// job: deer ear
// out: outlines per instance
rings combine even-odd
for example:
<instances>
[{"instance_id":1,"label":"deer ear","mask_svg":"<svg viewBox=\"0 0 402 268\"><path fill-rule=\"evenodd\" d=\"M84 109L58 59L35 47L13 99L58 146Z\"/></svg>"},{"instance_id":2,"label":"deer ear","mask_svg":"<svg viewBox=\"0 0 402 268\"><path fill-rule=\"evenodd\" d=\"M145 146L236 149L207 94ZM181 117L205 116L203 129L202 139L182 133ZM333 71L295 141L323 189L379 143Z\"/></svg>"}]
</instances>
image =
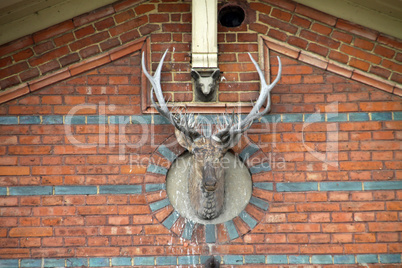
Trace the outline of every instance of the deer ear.
<instances>
[{"instance_id":1,"label":"deer ear","mask_svg":"<svg viewBox=\"0 0 402 268\"><path fill-rule=\"evenodd\" d=\"M196 70L192 69L191 74L192 78L196 80L200 78L201 76Z\"/></svg>"},{"instance_id":2,"label":"deer ear","mask_svg":"<svg viewBox=\"0 0 402 268\"><path fill-rule=\"evenodd\" d=\"M212 74L211 76L214 81L218 79L220 75L220 69L216 69Z\"/></svg>"},{"instance_id":3,"label":"deer ear","mask_svg":"<svg viewBox=\"0 0 402 268\"><path fill-rule=\"evenodd\" d=\"M182 132L177 129L175 129L175 135L177 140L180 145L190 151L191 150L191 146L192 142L191 142L190 138L189 138Z\"/></svg>"}]
</instances>

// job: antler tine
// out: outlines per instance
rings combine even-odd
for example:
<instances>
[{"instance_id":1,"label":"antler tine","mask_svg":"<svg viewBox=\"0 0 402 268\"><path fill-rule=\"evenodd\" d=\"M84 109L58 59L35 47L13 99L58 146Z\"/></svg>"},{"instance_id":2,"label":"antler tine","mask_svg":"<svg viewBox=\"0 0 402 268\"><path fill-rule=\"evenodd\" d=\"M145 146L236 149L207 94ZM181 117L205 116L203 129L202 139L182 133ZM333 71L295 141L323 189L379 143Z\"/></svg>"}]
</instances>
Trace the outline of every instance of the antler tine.
<instances>
[{"instance_id":1,"label":"antler tine","mask_svg":"<svg viewBox=\"0 0 402 268\"><path fill-rule=\"evenodd\" d=\"M160 84L161 76L161 71L163 64L165 58L168 51L169 50L166 50L163 55L161 59L155 72L154 76L151 76L146 69L145 64L145 60L144 53L143 51L142 58L142 68L146 76L150 82L152 86L151 93L151 99L154 105L154 106L158 111L160 113L164 116L170 120L171 116L171 115L167 107L167 105L163 96ZM153 92L156 96L159 104L157 106L153 98Z\"/></svg>"},{"instance_id":2,"label":"antler tine","mask_svg":"<svg viewBox=\"0 0 402 268\"><path fill-rule=\"evenodd\" d=\"M153 76L150 75L145 66L145 61L144 52L142 55L142 68L146 76L150 82L152 86L151 91L151 101L154 106L160 114L169 120L172 125L191 139L197 138L200 134L196 131L188 126L188 123L182 124L183 119L181 115L177 118L170 112L165 101L160 83L161 77L161 72L164 60L167 54L168 50L166 50L163 55ZM158 103L158 105L154 99L154 95L155 93Z\"/></svg>"},{"instance_id":3,"label":"antler tine","mask_svg":"<svg viewBox=\"0 0 402 268\"><path fill-rule=\"evenodd\" d=\"M259 75L260 80L261 90L260 94L255 104L249 114L242 121L240 118L238 124L233 124L229 129L227 128L218 132L213 139L222 140L232 139L233 136L244 132L250 128L254 120L260 118L268 112L270 108L271 104L270 92L280 79L282 70L281 62L279 57L277 57L279 65L279 69L278 74L274 81L269 85L266 82L264 75L257 62L253 58L250 53L248 53L250 58L254 65ZM266 102L266 108L261 112L259 112L265 102Z\"/></svg>"},{"instance_id":4,"label":"antler tine","mask_svg":"<svg viewBox=\"0 0 402 268\"><path fill-rule=\"evenodd\" d=\"M266 82L264 75L257 62L253 58L250 53L248 53L250 58L254 65L259 75L261 88L261 92L259 97L256 102L251 111L242 122L241 127L242 128L246 127L256 119L261 117L269 111L271 104L270 92L280 79L282 70L281 60L277 55L279 66L278 74L275 80L269 86ZM259 112L265 101L267 102L265 109L261 112Z\"/></svg>"}]
</instances>

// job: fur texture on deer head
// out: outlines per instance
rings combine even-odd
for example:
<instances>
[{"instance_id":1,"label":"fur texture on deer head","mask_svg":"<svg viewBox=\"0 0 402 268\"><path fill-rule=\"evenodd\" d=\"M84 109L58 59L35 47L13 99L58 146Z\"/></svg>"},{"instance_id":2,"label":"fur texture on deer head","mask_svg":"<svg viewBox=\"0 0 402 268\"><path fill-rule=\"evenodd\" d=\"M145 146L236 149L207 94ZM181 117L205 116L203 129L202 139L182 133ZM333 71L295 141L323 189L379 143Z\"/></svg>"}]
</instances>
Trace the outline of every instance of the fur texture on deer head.
<instances>
[{"instance_id":1,"label":"fur texture on deer head","mask_svg":"<svg viewBox=\"0 0 402 268\"><path fill-rule=\"evenodd\" d=\"M243 119L233 113L232 116L224 117L224 122L221 122L216 128L216 132L207 134L201 130L200 124L193 115L185 113L180 113L173 114L168 108L162 93L160 82L161 72L164 59L168 51L165 51L153 77L148 73L145 66L144 54L142 57L142 67L145 74L152 85L151 94L151 100L154 106L161 115L168 119L171 124L175 127L175 134L179 144L188 150L192 156L192 165L188 179L188 191L191 207L199 218L206 220L214 219L220 215L224 207L225 169L222 160L223 157L229 149L236 145L243 132L250 128L254 120L257 120L269 111L271 105L270 92L279 80L281 75L281 63L278 56L279 68L278 75L272 84L268 85L260 68L250 54L249 55L258 72L261 82L261 90L260 95L250 113ZM153 99L155 93L158 103ZM261 112L264 103L266 103L265 107Z\"/></svg>"}]
</instances>

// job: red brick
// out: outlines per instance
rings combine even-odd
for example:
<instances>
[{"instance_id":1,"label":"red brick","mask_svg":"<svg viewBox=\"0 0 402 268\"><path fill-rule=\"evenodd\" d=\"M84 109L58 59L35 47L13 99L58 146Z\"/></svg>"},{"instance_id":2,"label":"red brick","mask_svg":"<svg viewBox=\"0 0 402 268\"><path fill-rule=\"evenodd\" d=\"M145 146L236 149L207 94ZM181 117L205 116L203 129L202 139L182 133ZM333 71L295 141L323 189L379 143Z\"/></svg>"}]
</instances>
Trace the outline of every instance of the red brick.
<instances>
[{"instance_id":1,"label":"red brick","mask_svg":"<svg viewBox=\"0 0 402 268\"><path fill-rule=\"evenodd\" d=\"M252 8L254 10L267 14L269 14L271 10L271 7L268 5L261 3L250 3L250 8Z\"/></svg>"},{"instance_id":2,"label":"red brick","mask_svg":"<svg viewBox=\"0 0 402 268\"><path fill-rule=\"evenodd\" d=\"M347 21L340 19L338 19L336 23L336 27L340 29L344 30L351 33L359 35L368 39L373 40L373 41L377 39L378 33L372 30L370 30L359 25L351 23Z\"/></svg>"},{"instance_id":3,"label":"red brick","mask_svg":"<svg viewBox=\"0 0 402 268\"><path fill-rule=\"evenodd\" d=\"M388 36L387 36L380 34L377 41L381 43L397 49L402 49L402 44L399 39Z\"/></svg>"},{"instance_id":4,"label":"red brick","mask_svg":"<svg viewBox=\"0 0 402 268\"><path fill-rule=\"evenodd\" d=\"M27 59L32 56L33 56L33 52L31 48L28 48L24 50L17 53L13 55L14 61L16 62Z\"/></svg>"},{"instance_id":5,"label":"red brick","mask_svg":"<svg viewBox=\"0 0 402 268\"><path fill-rule=\"evenodd\" d=\"M371 51L374 47L374 43L370 41L358 38L355 38L354 45L357 47L362 48L362 49Z\"/></svg>"},{"instance_id":6,"label":"red brick","mask_svg":"<svg viewBox=\"0 0 402 268\"><path fill-rule=\"evenodd\" d=\"M324 35L330 35L331 31L332 33L332 28L330 27L328 27L319 23L314 23L311 28L312 30Z\"/></svg>"},{"instance_id":7,"label":"red brick","mask_svg":"<svg viewBox=\"0 0 402 268\"><path fill-rule=\"evenodd\" d=\"M268 27L265 25L257 23L251 23L249 26L250 30L263 34L266 34L268 30Z\"/></svg>"},{"instance_id":8,"label":"red brick","mask_svg":"<svg viewBox=\"0 0 402 268\"><path fill-rule=\"evenodd\" d=\"M364 111L400 111L402 108L402 104L397 102L363 102L359 104L361 110Z\"/></svg>"},{"instance_id":9,"label":"red brick","mask_svg":"<svg viewBox=\"0 0 402 268\"><path fill-rule=\"evenodd\" d=\"M300 251L304 254L319 254L332 253L336 253L340 254L343 253L343 246L339 245L331 245L315 244L311 244L309 245L302 245Z\"/></svg>"},{"instance_id":10,"label":"red brick","mask_svg":"<svg viewBox=\"0 0 402 268\"><path fill-rule=\"evenodd\" d=\"M370 64L366 62L355 58L351 58L350 62L349 63L350 66L367 72L369 70L370 66Z\"/></svg>"},{"instance_id":11,"label":"red brick","mask_svg":"<svg viewBox=\"0 0 402 268\"><path fill-rule=\"evenodd\" d=\"M320 212L339 211L340 209L340 208L339 204L334 203L330 204L320 203L311 203L309 204L301 204L297 205L297 211L304 212Z\"/></svg>"},{"instance_id":12,"label":"red brick","mask_svg":"<svg viewBox=\"0 0 402 268\"><path fill-rule=\"evenodd\" d=\"M77 39L80 39L91 34L95 32L95 30L93 26L92 25L88 25L88 26L81 28L75 31L74 33Z\"/></svg>"},{"instance_id":13,"label":"red brick","mask_svg":"<svg viewBox=\"0 0 402 268\"><path fill-rule=\"evenodd\" d=\"M290 244L291 243L308 243L309 241L308 235L304 234L289 234L288 233L287 238ZM267 241L265 242L271 243L275 243L275 241L271 242L272 241ZM284 242L283 242L281 243L286 243ZM277 241L276 243L278 243Z\"/></svg>"},{"instance_id":14,"label":"red brick","mask_svg":"<svg viewBox=\"0 0 402 268\"><path fill-rule=\"evenodd\" d=\"M74 18L73 21L75 26L81 26L88 23L102 18L112 14L115 13L114 8L110 6L106 6L90 12L79 16Z\"/></svg>"},{"instance_id":15,"label":"red brick","mask_svg":"<svg viewBox=\"0 0 402 268\"><path fill-rule=\"evenodd\" d=\"M2 89L2 91L7 88L18 85L21 82L17 75L15 75L2 80L0 80L0 89Z\"/></svg>"},{"instance_id":16,"label":"red brick","mask_svg":"<svg viewBox=\"0 0 402 268\"><path fill-rule=\"evenodd\" d=\"M9 232L10 237L37 237L52 236L53 232L52 228L48 227L19 227L17 228L11 228Z\"/></svg>"},{"instance_id":17,"label":"red brick","mask_svg":"<svg viewBox=\"0 0 402 268\"><path fill-rule=\"evenodd\" d=\"M350 44L352 42L353 38L353 36L347 33L338 31L337 30L334 30L333 34L332 32L332 38L336 39L343 42Z\"/></svg>"},{"instance_id":18,"label":"red brick","mask_svg":"<svg viewBox=\"0 0 402 268\"><path fill-rule=\"evenodd\" d=\"M108 246L109 244L109 239L106 237L88 237L88 245L89 247L96 246Z\"/></svg>"},{"instance_id":19,"label":"red brick","mask_svg":"<svg viewBox=\"0 0 402 268\"><path fill-rule=\"evenodd\" d=\"M329 51L330 50L325 47L312 43L311 43L308 48L308 51L310 51L317 54L325 57L328 53Z\"/></svg>"},{"instance_id":20,"label":"red brick","mask_svg":"<svg viewBox=\"0 0 402 268\"><path fill-rule=\"evenodd\" d=\"M377 212L376 215L377 220L380 221L398 221L398 212ZM390 210L392 210L391 207Z\"/></svg>"},{"instance_id":21,"label":"red brick","mask_svg":"<svg viewBox=\"0 0 402 268\"><path fill-rule=\"evenodd\" d=\"M6 56L8 57L4 57L0 59L0 68L2 68L6 66L11 65L13 61L13 58L10 56Z\"/></svg>"},{"instance_id":22,"label":"red brick","mask_svg":"<svg viewBox=\"0 0 402 268\"><path fill-rule=\"evenodd\" d=\"M392 70L396 70L398 72L402 72L402 64L399 64L392 61L390 61L386 59L384 59L382 63L383 68L384 67Z\"/></svg>"},{"instance_id":23,"label":"red brick","mask_svg":"<svg viewBox=\"0 0 402 268\"><path fill-rule=\"evenodd\" d=\"M282 41L286 41L286 40L288 37L286 33L279 31L275 29L270 29L268 33L268 36L276 39Z\"/></svg>"},{"instance_id":24,"label":"red brick","mask_svg":"<svg viewBox=\"0 0 402 268\"><path fill-rule=\"evenodd\" d=\"M36 66L44 63L56 58L66 55L69 51L68 47L66 46L55 49L55 50L48 52L44 54L39 57L33 58L29 60L30 65L32 66Z\"/></svg>"},{"instance_id":25,"label":"red brick","mask_svg":"<svg viewBox=\"0 0 402 268\"><path fill-rule=\"evenodd\" d=\"M283 30L292 34L295 34L297 31L297 27L293 26L292 24L281 21L271 17L269 17L265 15L260 15L259 18L259 20L269 26L278 28Z\"/></svg>"},{"instance_id":26,"label":"red brick","mask_svg":"<svg viewBox=\"0 0 402 268\"><path fill-rule=\"evenodd\" d=\"M342 233L355 232L364 232L365 230L365 224L361 223L340 223L338 224L323 224L322 227L324 232L330 232L328 233L338 232Z\"/></svg>"},{"instance_id":27,"label":"red brick","mask_svg":"<svg viewBox=\"0 0 402 268\"><path fill-rule=\"evenodd\" d=\"M299 249L297 245L287 244L289 245L274 245L265 244L261 245L256 245L255 248L255 253L260 254L260 253L269 254L279 254L294 253L298 253L299 251ZM245 252L241 252L242 254Z\"/></svg>"},{"instance_id":28,"label":"red brick","mask_svg":"<svg viewBox=\"0 0 402 268\"><path fill-rule=\"evenodd\" d=\"M398 233L379 233L378 232L377 237L378 242L395 242L399 241Z\"/></svg>"},{"instance_id":29,"label":"red brick","mask_svg":"<svg viewBox=\"0 0 402 268\"><path fill-rule=\"evenodd\" d=\"M372 130L377 130L381 129L381 123L379 122L359 122L358 124L356 123L351 123L347 122L349 123L341 123L340 126L340 130L345 131L349 131Z\"/></svg>"},{"instance_id":30,"label":"red brick","mask_svg":"<svg viewBox=\"0 0 402 268\"><path fill-rule=\"evenodd\" d=\"M15 64L1 70L0 71L0 76L2 77L6 77L23 71L27 69L27 63L25 62L21 62L16 64Z\"/></svg>"},{"instance_id":31,"label":"red brick","mask_svg":"<svg viewBox=\"0 0 402 268\"><path fill-rule=\"evenodd\" d=\"M190 5L188 4L182 3L184 4L179 4L175 3L177 4L159 4L158 7L158 12L190 12Z\"/></svg>"},{"instance_id":32,"label":"red brick","mask_svg":"<svg viewBox=\"0 0 402 268\"><path fill-rule=\"evenodd\" d=\"M341 51L352 56L354 56L360 59L369 61L373 63L378 64L381 62L381 58L373 54L368 53L358 49L351 46L346 45L342 45L341 47Z\"/></svg>"},{"instance_id":33,"label":"red brick","mask_svg":"<svg viewBox=\"0 0 402 268\"><path fill-rule=\"evenodd\" d=\"M85 207L78 207L78 214L81 215L93 215L112 214L117 214L117 207L115 206L87 206Z\"/></svg>"},{"instance_id":34,"label":"red brick","mask_svg":"<svg viewBox=\"0 0 402 268\"><path fill-rule=\"evenodd\" d=\"M106 19L99 21L94 24L95 28L99 31L101 31L111 27L115 25L115 23L113 19L114 18L106 18Z\"/></svg>"},{"instance_id":35,"label":"red brick","mask_svg":"<svg viewBox=\"0 0 402 268\"><path fill-rule=\"evenodd\" d=\"M155 5L151 4L144 4L139 6L138 6L134 8L134 10L137 16L139 16L146 13L151 11L155 9Z\"/></svg>"},{"instance_id":36,"label":"red brick","mask_svg":"<svg viewBox=\"0 0 402 268\"><path fill-rule=\"evenodd\" d=\"M355 234L354 237L356 242L359 243L372 243L376 242L376 235L374 233L370 233L368 234Z\"/></svg>"},{"instance_id":37,"label":"red brick","mask_svg":"<svg viewBox=\"0 0 402 268\"><path fill-rule=\"evenodd\" d=\"M40 31L33 34L33 40L37 43L55 36L73 29L74 27L72 20L68 20L66 21L58 24L48 28Z\"/></svg>"},{"instance_id":38,"label":"red brick","mask_svg":"<svg viewBox=\"0 0 402 268\"><path fill-rule=\"evenodd\" d=\"M120 248L118 247L108 247L108 249L107 251L103 250L106 248L104 247L78 247L76 251L76 256L79 257L93 256L104 257L119 256L120 250Z\"/></svg>"},{"instance_id":39,"label":"red brick","mask_svg":"<svg viewBox=\"0 0 402 268\"><path fill-rule=\"evenodd\" d=\"M350 254L356 254L377 253L386 253L387 251L387 244L383 244L375 243L371 244L365 243L366 244L361 243L363 244L346 244L345 247L345 253Z\"/></svg>"},{"instance_id":40,"label":"red brick","mask_svg":"<svg viewBox=\"0 0 402 268\"><path fill-rule=\"evenodd\" d=\"M272 5L277 6L290 11L294 11L296 7L296 4L294 2L288 1L284 1L268 0L264 0L264 2L266 2Z\"/></svg>"},{"instance_id":41,"label":"red brick","mask_svg":"<svg viewBox=\"0 0 402 268\"><path fill-rule=\"evenodd\" d=\"M27 47L33 44L34 43L32 37L33 36L28 35L28 36L23 37L14 41L4 44L0 46L0 57L4 57L3 56L21 49L25 47Z\"/></svg>"},{"instance_id":42,"label":"red brick","mask_svg":"<svg viewBox=\"0 0 402 268\"><path fill-rule=\"evenodd\" d=\"M310 222L329 222L331 221L330 217L330 213L311 213L310 216Z\"/></svg>"},{"instance_id":43,"label":"red brick","mask_svg":"<svg viewBox=\"0 0 402 268\"><path fill-rule=\"evenodd\" d=\"M275 8L274 8L271 13L271 17L272 16L284 21L289 22L292 16L292 14L288 12Z\"/></svg>"},{"instance_id":44,"label":"red brick","mask_svg":"<svg viewBox=\"0 0 402 268\"><path fill-rule=\"evenodd\" d=\"M302 5L300 4L299 3L296 7L296 12L305 16L319 21L329 25L332 26L334 26L337 20L336 18L332 16L310 8Z\"/></svg>"},{"instance_id":45,"label":"red brick","mask_svg":"<svg viewBox=\"0 0 402 268\"><path fill-rule=\"evenodd\" d=\"M152 23L162 23L169 22L170 20L169 15L167 14L150 14L149 17L149 22Z\"/></svg>"},{"instance_id":46,"label":"red brick","mask_svg":"<svg viewBox=\"0 0 402 268\"><path fill-rule=\"evenodd\" d=\"M300 37L307 39L311 41L316 42L330 48L336 49L340 46L340 42L336 41L333 40L333 39L326 36L320 35L310 31L306 30L302 30L300 34Z\"/></svg>"},{"instance_id":47,"label":"red brick","mask_svg":"<svg viewBox=\"0 0 402 268\"><path fill-rule=\"evenodd\" d=\"M310 28L311 22L308 20L299 16L295 15L293 15L292 22L291 20L292 24L294 24L300 26L307 29Z\"/></svg>"},{"instance_id":48,"label":"red brick","mask_svg":"<svg viewBox=\"0 0 402 268\"><path fill-rule=\"evenodd\" d=\"M109 31L112 36L120 35L121 34L138 27L148 22L148 18L146 16L142 16L126 22L115 27L110 29Z\"/></svg>"}]
</instances>

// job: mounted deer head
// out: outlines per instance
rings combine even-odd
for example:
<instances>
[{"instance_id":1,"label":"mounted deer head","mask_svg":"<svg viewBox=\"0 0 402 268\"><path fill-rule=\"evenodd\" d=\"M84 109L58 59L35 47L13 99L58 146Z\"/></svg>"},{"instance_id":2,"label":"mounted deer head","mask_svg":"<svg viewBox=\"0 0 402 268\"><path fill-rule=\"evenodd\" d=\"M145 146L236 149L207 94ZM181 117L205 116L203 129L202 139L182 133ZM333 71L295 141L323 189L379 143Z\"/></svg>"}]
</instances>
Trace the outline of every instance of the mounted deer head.
<instances>
[{"instance_id":1,"label":"mounted deer head","mask_svg":"<svg viewBox=\"0 0 402 268\"><path fill-rule=\"evenodd\" d=\"M211 101L216 101L216 89L218 85L218 81L220 74L220 70L218 69L213 70L213 72L207 72L207 74L205 77L205 72L200 71L199 73L196 69L192 69L191 74L192 78L194 79L195 85L195 100L198 101L208 102Z\"/></svg>"},{"instance_id":2,"label":"mounted deer head","mask_svg":"<svg viewBox=\"0 0 402 268\"><path fill-rule=\"evenodd\" d=\"M281 73L281 62L278 56L279 68L278 75L271 85L267 85L263 73L254 59L249 55L258 72L261 82L261 90L260 95L257 100L250 113L243 119L236 118L234 113L218 126L216 133L207 135L200 131L200 124L192 115L180 113L172 114L169 110L163 96L160 82L162 65L165 57L168 51L165 51L153 77L148 73L145 66L144 53L142 56L142 67L145 74L152 86L151 93L151 100L154 106L161 115L168 119L171 124L175 127L175 134L179 144L188 150L192 155L192 165L188 180L189 187L188 192L191 205L197 216L202 219L209 220L216 218L221 214L224 204L224 186L225 170L222 164L222 159L228 150L237 144L243 132L250 128L254 120L258 120L264 115L269 112L271 104L270 93L272 89L280 79ZM267 106L260 112L265 102ZM153 99L155 93L158 103Z\"/></svg>"}]
</instances>

